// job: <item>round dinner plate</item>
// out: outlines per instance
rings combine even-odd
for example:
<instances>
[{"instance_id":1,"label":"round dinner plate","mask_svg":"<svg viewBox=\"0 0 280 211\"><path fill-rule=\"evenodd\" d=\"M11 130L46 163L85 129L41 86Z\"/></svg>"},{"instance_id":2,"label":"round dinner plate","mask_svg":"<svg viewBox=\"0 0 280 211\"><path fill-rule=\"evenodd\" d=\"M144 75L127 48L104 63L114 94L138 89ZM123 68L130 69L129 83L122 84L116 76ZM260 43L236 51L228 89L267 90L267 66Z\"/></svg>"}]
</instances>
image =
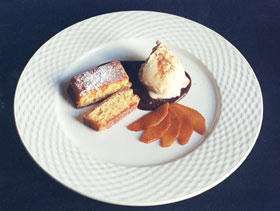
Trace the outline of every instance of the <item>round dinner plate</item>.
<instances>
[{"instance_id":1,"label":"round dinner plate","mask_svg":"<svg viewBox=\"0 0 280 211\"><path fill-rule=\"evenodd\" d=\"M141 11L128 11L102 15L85 20L67 28L50 39L35 53L26 66L17 85L14 104L14 112L17 128L23 144L36 162L55 179L71 189L91 198L115 204L143 206L164 204L187 199L208 190L222 181L238 168L248 155L255 143L260 130L263 113L262 97L260 87L252 69L246 60L235 47L218 34L204 26L184 18L164 13ZM66 91L71 76L84 72L101 64L115 60L128 61L145 61L157 40L161 40L177 56L192 79L192 85L189 92L180 102L199 111L206 119L207 134L202 136L194 132L188 144L182 146L176 142L170 147L162 148L158 140L148 145L138 141L141 133L129 131L126 126L147 112L138 109L106 131L97 132L82 124L82 114L93 106L80 109L75 109Z\"/></svg>"}]
</instances>

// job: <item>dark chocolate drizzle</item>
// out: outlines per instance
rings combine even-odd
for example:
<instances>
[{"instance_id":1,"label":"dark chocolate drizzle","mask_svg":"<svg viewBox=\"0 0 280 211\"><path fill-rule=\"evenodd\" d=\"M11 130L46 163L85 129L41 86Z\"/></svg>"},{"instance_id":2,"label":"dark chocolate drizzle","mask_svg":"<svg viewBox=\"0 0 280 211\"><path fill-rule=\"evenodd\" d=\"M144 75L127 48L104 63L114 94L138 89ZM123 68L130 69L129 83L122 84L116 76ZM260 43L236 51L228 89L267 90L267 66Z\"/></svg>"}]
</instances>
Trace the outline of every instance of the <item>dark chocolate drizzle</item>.
<instances>
[{"instance_id":1,"label":"dark chocolate drizzle","mask_svg":"<svg viewBox=\"0 0 280 211\"><path fill-rule=\"evenodd\" d=\"M188 77L190 81L190 83L185 87L181 89L181 93L180 96L171 98L169 99L154 99L149 96L148 91L145 86L141 83L138 77L138 72L141 66L144 62L145 61L120 61L128 75L130 80L132 83L132 87L134 94L136 94L140 97L140 101L138 107L139 109L144 110L153 110L159 106L167 102L172 103L176 102L182 99L188 92L191 86L191 80L190 76L186 73L185 73L187 78Z\"/></svg>"}]
</instances>

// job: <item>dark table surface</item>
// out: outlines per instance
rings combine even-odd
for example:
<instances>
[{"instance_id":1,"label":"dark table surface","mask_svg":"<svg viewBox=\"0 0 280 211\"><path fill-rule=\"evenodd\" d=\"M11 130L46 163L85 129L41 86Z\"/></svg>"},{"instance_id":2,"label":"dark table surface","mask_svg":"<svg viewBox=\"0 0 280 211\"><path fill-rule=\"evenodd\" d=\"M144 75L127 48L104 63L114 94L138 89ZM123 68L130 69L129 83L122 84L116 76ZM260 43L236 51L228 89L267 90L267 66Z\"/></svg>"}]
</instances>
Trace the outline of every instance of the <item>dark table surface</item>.
<instances>
[{"instance_id":1,"label":"dark table surface","mask_svg":"<svg viewBox=\"0 0 280 211\"><path fill-rule=\"evenodd\" d=\"M280 91L279 87L280 67L280 0L238 1L170 1L149 0L133 1L125 0L111 1L101 0L95 1L59 0L0 0L0 117L1 121L0 134L1 141L0 154L0 210L158 210L280 210L280 162L279 107ZM220 184L204 193L190 199L168 205L149 207L128 207L108 204L87 198L72 191L57 182L46 174L32 159L25 149L17 133L13 115L13 100L17 82L24 67L30 58L41 45L54 35L63 29L75 23L84 19L106 13L126 10L150 10L171 13L196 21L214 30L223 36L239 49L251 65L261 85L264 101L264 116L262 128L255 146L246 160L233 174Z\"/></svg>"}]
</instances>

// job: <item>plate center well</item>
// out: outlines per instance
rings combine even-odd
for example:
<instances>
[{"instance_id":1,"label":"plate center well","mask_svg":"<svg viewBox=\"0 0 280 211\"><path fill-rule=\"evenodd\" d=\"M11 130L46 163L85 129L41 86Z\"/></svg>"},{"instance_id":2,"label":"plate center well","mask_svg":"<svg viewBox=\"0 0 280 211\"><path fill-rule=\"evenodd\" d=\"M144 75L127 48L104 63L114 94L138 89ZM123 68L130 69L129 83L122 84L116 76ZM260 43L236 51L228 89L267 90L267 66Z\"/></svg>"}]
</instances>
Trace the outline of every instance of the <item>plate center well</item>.
<instances>
[{"instance_id":1,"label":"plate center well","mask_svg":"<svg viewBox=\"0 0 280 211\"><path fill-rule=\"evenodd\" d=\"M95 158L122 165L131 166L146 166L166 163L187 155L199 146L203 141L207 141L206 136L202 136L194 132L188 144L183 146L175 142L171 147L165 148L161 147L159 141L149 144L142 143L139 139L142 132L131 132L125 127L148 112L146 111L136 110L111 128L105 131L97 132L89 128L82 123L82 116L84 112L90 110L92 106L81 109L75 109L66 91L71 77L77 74L84 72L97 66L114 60L129 61L144 61L149 55L152 49L155 44L155 40L122 40L109 43L92 50L81 57L70 65L65 72L62 78L57 81L58 87L56 102L56 114L62 129L72 143L83 152ZM215 82L207 68L197 59L185 50L168 44L166 44L179 59L191 77L192 79L192 85L188 93L179 103L189 106L199 111L206 118L206 127L209 134L215 124L218 116L220 103L218 90ZM136 75L139 70L135 70Z\"/></svg>"}]
</instances>

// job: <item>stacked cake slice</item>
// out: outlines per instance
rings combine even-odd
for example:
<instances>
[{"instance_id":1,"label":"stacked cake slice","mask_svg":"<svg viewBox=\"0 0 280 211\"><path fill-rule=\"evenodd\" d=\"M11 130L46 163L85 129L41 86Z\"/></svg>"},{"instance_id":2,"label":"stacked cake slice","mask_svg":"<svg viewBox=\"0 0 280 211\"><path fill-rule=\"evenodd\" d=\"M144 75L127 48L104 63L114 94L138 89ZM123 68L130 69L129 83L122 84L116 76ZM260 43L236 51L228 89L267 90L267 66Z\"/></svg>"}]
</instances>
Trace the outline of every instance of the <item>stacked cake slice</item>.
<instances>
[{"instance_id":1,"label":"stacked cake slice","mask_svg":"<svg viewBox=\"0 0 280 211\"><path fill-rule=\"evenodd\" d=\"M84 123L94 129L100 131L109 128L137 108L140 98L136 95L133 94L133 90L130 88L132 84L131 83L128 76L120 62L121 61L114 61L95 68L84 73L82 73L72 77L68 88L68 92L76 107L79 108L104 100L103 102L96 106L89 112L84 115Z\"/></svg>"}]
</instances>

